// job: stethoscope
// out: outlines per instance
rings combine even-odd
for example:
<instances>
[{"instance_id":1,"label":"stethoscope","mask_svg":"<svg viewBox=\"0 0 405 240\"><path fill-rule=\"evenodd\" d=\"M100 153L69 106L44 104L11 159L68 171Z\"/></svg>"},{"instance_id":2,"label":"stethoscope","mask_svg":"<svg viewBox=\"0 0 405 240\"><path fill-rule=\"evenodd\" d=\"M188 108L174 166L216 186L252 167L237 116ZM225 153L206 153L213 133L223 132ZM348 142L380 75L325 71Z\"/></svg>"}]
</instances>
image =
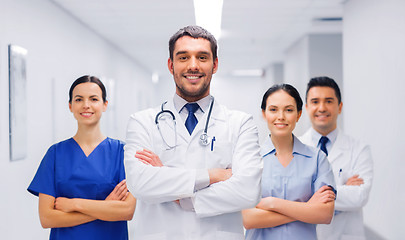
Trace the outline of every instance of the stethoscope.
<instances>
[{"instance_id":1,"label":"stethoscope","mask_svg":"<svg viewBox=\"0 0 405 240\"><path fill-rule=\"evenodd\" d=\"M170 149L175 148L177 144L176 120L175 115L170 110L166 110L165 111L164 106L167 102L168 101L161 103L161 111L156 115L155 120L155 124L156 124L163 141ZM161 115L165 115L163 114L169 114L173 122L175 139L174 145L168 143L165 139L162 133L159 122ZM211 141L207 133L208 129L208 126L214 102L214 98L212 97L209 110L207 117L207 119L203 133L201 134L199 139L202 146L208 146L211 142Z\"/></svg>"}]
</instances>

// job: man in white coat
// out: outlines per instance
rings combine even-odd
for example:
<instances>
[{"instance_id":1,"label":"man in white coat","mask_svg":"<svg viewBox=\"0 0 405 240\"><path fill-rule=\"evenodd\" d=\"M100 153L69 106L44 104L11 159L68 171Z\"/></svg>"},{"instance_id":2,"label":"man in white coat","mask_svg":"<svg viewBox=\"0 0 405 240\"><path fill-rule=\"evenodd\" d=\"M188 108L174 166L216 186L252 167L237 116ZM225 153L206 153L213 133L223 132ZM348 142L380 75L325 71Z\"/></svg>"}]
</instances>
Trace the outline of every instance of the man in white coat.
<instances>
[{"instance_id":1,"label":"man in white coat","mask_svg":"<svg viewBox=\"0 0 405 240\"><path fill-rule=\"evenodd\" d=\"M306 96L306 110L311 120L312 126L301 138L302 142L311 146L318 147L328 155L328 159L332 166L337 187L337 198L335 202L335 215L330 225L321 224L317 226L317 235L320 240L328 239L341 240L365 239L362 210L367 202L372 183L373 173L373 163L369 146L343 133L337 126L337 120L342 108L341 95L339 87L333 79L326 77L317 77L311 79L307 85Z\"/></svg>"},{"instance_id":2,"label":"man in white coat","mask_svg":"<svg viewBox=\"0 0 405 240\"><path fill-rule=\"evenodd\" d=\"M196 26L188 26L180 30L172 36L169 42L169 51L168 68L174 78L176 89L173 99L163 103L158 107L141 111L131 115L128 126L125 150L125 164L128 188L137 199L137 204L131 230L134 239L148 240L153 239L166 240L197 240L201 239L212 240L244 240L241 210L254 207L259 202L261 194L260 186L262 169L257 129L253 122L252 116L238 111L232 111L221 105L210 94L210 84L212 76L218 69L217 46L215 38L203 28Z\"/></svg>"}]
</instances>

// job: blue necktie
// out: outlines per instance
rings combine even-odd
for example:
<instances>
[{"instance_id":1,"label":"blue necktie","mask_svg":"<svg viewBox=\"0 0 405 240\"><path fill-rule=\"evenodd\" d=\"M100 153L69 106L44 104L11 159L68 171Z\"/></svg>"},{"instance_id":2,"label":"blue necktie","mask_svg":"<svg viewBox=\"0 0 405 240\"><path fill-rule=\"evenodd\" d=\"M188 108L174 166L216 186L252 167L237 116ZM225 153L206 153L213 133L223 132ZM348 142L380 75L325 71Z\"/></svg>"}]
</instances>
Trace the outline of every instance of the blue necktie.
<instances>
[{"instance_id":1,"label":"blue necktie","mask_svg":"<svg viewBox=\"0 0 405 240\"><path fill-rule=\"evenodd\" d=\"M320 145L320 149L328 156L328 152L326 146L326 145L329 140L327 137L323 136L322 136L319 141Z\"/></svg>"},{"instance_id":2,"label":"blue necktie","mask_svg":"<svg viewBox=\"0 0 405 240\"><path fill-rule=\"evenodd\" d=\"M195 110L196 112L199 108L199 105L196 103L187 103L185 106L185 107L188 111L188 116L186 120L185 125L190 135L191 135L194 129L198 122L198 121L195 115L194 116Z\"/></svg>"}]
</instances>

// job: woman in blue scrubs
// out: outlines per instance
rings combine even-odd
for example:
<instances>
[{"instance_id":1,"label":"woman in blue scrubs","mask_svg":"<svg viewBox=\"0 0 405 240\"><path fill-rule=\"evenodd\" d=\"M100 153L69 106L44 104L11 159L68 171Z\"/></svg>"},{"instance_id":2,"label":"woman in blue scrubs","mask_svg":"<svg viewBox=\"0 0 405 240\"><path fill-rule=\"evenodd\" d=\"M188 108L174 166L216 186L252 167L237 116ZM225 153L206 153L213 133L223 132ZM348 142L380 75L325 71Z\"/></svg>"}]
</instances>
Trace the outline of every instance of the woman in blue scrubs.
<instances>
[{"instance_id":1,"label":"woman in blue scrubs","mask_svg":"<svg viewBox=\"0 0 405 240\"><path fill-rule=\"evenodd\" d=\"M131 220L135 209L136 200L127 189L123 161L123 144L118 140L112 139L103 135L100 129L100 119L103 113L107 108L106 91L104 86L98 78L91 76L84 76L77 79L72 85L69 92L69 108L77 121L78 127L76 134L71 138L55 144L49 148L40 165L35 176L27 190L33 194L39 196L39 214L42 227L51 229L50 239L70 239L95 239L100 240L105 239L124 240L128 239L127 220Z\"/></svg>"},{"instance_id":2,"label":"woman in blue scrubs","mask_svg":"<svg viewBox=\"0 0 405 240\"><path fill-rule=\"evenodd\" d=\"M262 179L262 198L256 208L243 210L243 220L246 230L246 239L253 240L278 239L316 239L316 224L329 224L333 216L335 195L333 187L335 185L332 170L324 153L301 143L292 133L301 115L303 103L297 90L289 84L282 84L271 87L265 94L262 101L262 113L270 131L270 135L261 147L261 152L264 164Z\"/></svg>"}]
</instances>

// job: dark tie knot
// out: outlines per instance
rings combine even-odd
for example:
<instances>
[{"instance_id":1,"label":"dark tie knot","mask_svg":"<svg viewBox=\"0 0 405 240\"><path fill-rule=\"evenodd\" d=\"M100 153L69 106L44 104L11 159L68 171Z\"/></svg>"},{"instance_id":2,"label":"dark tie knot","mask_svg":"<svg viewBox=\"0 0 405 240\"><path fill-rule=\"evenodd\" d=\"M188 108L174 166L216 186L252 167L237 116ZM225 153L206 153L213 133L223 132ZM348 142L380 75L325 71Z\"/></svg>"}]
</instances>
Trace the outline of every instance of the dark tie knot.
<instances>
[{"instance_id":1,"label":"dark tie knot","mask_svg":"<svg viewBox=\"0 0 405 240\"><path fill-rule=\"evenodd\" d=\"M187 103L185 106L186 109L188 110L189 114L193 114L199 109L199 105L196 103Z\"/></svg>"},{"instance_id":2,"label":"dark tie knot","mask_svg":"<svg viewBox=\"0 0 405 240\"><path fill-rule=\"evenodd\" d=\"M325 144L329 141L328 137L322 136L319 141L321 144Z\"/></svg>"},{"instance_id":3,"label":"dark tie knot","mask_svg":"<svg viewBox=\"0 0 405 240\"><path fill-rule=\"evenodd\" d=\"M323 136L322 136L319 141L320 145L320 149L324 152L325 152L326 155L328 155L328 151L327 150L326 145L329 140L327 137Z\"/></svg>"}]
</instances>

